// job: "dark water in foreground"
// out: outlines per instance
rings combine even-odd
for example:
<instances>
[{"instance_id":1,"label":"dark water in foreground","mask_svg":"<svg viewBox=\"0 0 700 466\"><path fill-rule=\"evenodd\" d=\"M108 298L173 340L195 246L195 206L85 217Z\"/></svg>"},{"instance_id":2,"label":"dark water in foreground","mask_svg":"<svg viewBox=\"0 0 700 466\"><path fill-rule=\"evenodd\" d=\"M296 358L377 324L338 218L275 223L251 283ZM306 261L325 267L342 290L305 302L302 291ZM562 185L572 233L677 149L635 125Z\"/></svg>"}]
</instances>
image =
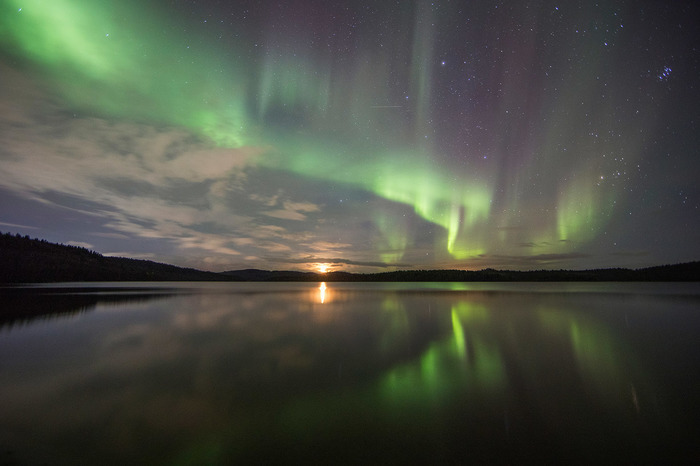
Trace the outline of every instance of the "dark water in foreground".
<instances>
[{"instance_id":1,"label":"dark water in foreground","mask_svg":"<svg viewBox=\"0 0 700 466\"><path fill-rule=\"evenodd\" d=\"M700 460L700 286L696 284L623 283L515 284L306 284L296 283L250 284L143 284L74 284L70 287L1 292L3 320L0 324L0 464L239 464L300 463L355 464L535 463L661 463Z\"/></svg>"}]
</instances>

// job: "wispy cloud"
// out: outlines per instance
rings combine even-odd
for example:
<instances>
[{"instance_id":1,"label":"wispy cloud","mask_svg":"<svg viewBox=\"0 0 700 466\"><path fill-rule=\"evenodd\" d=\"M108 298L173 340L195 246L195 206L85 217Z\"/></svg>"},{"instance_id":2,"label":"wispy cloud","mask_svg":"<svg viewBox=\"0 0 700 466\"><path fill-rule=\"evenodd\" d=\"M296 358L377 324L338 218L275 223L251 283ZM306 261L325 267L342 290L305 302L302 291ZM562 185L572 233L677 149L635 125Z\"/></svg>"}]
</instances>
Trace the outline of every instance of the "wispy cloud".
<instances>
[{"instance_id":1,"label":"wispy cloud","mask_svg":"<svg viewBox=\"0 0 700 466\"><path fill-rule=\"evenodd\" d=\"M637 251L623 251L610 253L610 255L614 256L631 257L641 257L650 255L650 252L645 250L641 250Z\"/></svg>"},{"instance_id":2,"label":"wispy cloud","mask_svg":"<svg viewBox=\"0 0 700 466\"><path fill-rule=\"evenodd\" d=\"M301 202L283 201L283 208L271 211L266 211L262 213L268 216L282 219L302 221L307 219L307 213L313 212L317 212L320 210L319 206L308 202Z\"/></svg>"},{"instance_id":3,"label":"wispy cloud","mask_svg":"<svg viewBox=\"0 0 700 466\"><path fill-rule=\"evenodd\" d=\"M328 264L339 264L359 266L367 267L384 268L399 267L410 268L414 265L406 263L390 263L374 261L365 261L336 258L310 257L304 257L306 258L286 259L277 260L278 262L292 264L315 264L319 263Z\"/></svg>"},{"instance_id":4,"label":"wispy cloud","mask_svg":"<svg viewBox=\"0 0 700 466\"><path fill-rule=\"evenodd\" d=\"M0 226L10 227L12 228L31 229L37 229L37 227L19 224L3 222L0 222Z\"/></svg>"},{"instance_id":5,"label":"wispy cloud","mask_svg":"<svg viewBox=\"0 0 700 466\"><path fill-rule=\"evenodd\" d=\"M83 248L90 249L94 248L94 244L78 241L69 241L65 244L72 246L82 247Z\"/></svg>"},{"instance_id":6,"label":"wispy cloud","mask_svg":"<svg viewBox=\"0 0 700 466\"><path fill-rule=\"evenodd\" d=\"M457 268L475 269L482 268L498 268L529 269L545 267L550 268L555 267L559 264L566 264L567 267L575 267L577 263L581 262L592 257L590 254L573 252L575 253L561 253L526 255L513 255L483 254L470 258L468 262L460 263Z\"/></svg>"}]
</instances>

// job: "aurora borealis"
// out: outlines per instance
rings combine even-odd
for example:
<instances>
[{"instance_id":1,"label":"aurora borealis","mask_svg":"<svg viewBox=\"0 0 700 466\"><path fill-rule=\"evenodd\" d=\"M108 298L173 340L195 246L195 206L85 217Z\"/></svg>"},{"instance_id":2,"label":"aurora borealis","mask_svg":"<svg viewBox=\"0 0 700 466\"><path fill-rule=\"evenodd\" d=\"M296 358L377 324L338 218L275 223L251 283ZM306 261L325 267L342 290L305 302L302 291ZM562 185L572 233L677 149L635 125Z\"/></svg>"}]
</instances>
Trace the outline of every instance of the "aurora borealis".
<instances>
[{"instance_id":1,"label":"aurora borealis","mask_svg":"<svg viewBox=\"0 0 700 466\"><path fill-rule=\"evenodd\" d=\"M699 111L697 26L700 8L695 2L421 1L254 1L6 0L0 6L0 229L93 249L106 254L143 258L215 271L246 268L375 272L394 269L459 268L552 268L639 267L700 259Z\"/></svg>"}]
</instances>

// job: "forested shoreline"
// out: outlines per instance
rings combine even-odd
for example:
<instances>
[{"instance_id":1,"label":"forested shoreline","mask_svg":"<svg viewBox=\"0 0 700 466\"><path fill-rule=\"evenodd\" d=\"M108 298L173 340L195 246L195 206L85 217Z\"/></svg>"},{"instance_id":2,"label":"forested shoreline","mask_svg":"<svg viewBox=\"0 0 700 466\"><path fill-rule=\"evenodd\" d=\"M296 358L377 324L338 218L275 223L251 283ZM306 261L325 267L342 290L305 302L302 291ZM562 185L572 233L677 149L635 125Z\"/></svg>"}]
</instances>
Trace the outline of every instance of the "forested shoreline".
<instances>
[{"instance_id":1,"label":"forested shoreline","mask_svg":"<svg viewBox=\"0 0 700 466\"><path fill-rule=\"evenodd\" d=\"M512 282L543 281L700 281L700 261L638 269L615 268L587 270L547 270L519 271L486 269L478 271L458 270L410 270L363 274L340 272L319 273L292 271L270 271L254 269L238 270L215 273L144 260L116 257L107 257L97 252L81 247L51 243L45 240L4 232L0 236L0 283L38 283L94 281L316 281L339 282L423 282L495 281Z\"/></svg>"}]
</instances>

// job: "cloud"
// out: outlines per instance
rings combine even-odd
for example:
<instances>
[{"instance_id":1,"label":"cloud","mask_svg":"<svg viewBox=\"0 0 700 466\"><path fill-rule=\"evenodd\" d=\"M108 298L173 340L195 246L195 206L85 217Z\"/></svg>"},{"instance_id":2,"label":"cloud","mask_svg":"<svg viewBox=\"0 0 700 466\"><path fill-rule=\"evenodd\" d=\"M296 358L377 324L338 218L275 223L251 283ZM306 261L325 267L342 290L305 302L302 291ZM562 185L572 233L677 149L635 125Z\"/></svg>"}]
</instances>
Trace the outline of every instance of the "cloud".
<instances>
[{"instance_id":1,"label":"cloud","mask_svg":"<svg viewBox=\"0 0 700 466\"><path fill-rule=\"evenodd\" d=\"M266 196L254 193L249 195L249 197L251 200L259 202L268 207L273 207L277 205L279 198L281 194L279 194L272 196Z\"/></svg>"},{"instance_id":2,"label":"cloud","mask_svg":"<svg viewBox=\"0 0 700 466\"><path fill-rule=\"evenodd\" d=\"M169 130L162 131L152 127L127 123L111 123L93 118L72 121L65 129L66 135L60 136L45 133L41 127L34 129L25 129L22 137L7 142L4 147L4 175L0 176L0 184L16 191L40 193L52 190L78 195L96 195L107 199L111 193L108 181L140 183L142 189L147 188L154 192L161 188L168 188L178 180L193 183L223 179L247 166L249 162L262 152L262 148L245 147L234 149L221 149L183 145L188 136L179 131ZM167 147L173 144L183 146L181 152L174 156L168 153Z\"/></svg>"},{"instance_id":3,"label":"cloud","mask_svg":"<svg viewBox=\"0 0 700 466\"><path fill-rule=\"evenodd\" d=\"M217 179L221 179L231 172L242 168L248 165L249 161L262 153L265 149L256 147L243 147L235 149L222 149L218 148L208 149L197 149L182 153L172 160L160 160L152 169L165 177L173 179L181 178L190 182L194 182Z\"/></svg>"},{"instance_id":4,"label":"cloud","mask_svg":"<svg viewBox=\"0 0 700 466\"><path fill-rule=\"evenodd\" d=\"M300 202L284 201L283 206L285 208L272 211L263 212L263 214L272 217L281 219L301 221L307 219L307 215L304 213L315 212L320 210L319 206L308 202Z\"/></svg>"},{"instance_id":5,"label":"cloud","mask_svg":"<svg viewBox=\"0 0 700 466\"><path fill-rule=\"evenodd\" d=\"M518 247L527 248L536 248L540 247L545 248L552 246L552 243L548 241L541 241L539 242L522 242L517 244ZM569 242L571 241L565 240L559 240L559 242Z\"/></svg>"},{"instance_id":6,"label":"cloud","mask_svg":"<svg viewBox=\"0 0 700 466\"><path fill-rule=\"evenodd\" d=\"M273 253L287 252L293 250L290 246L285 244L273 242L264 242L256 245L258 248L268 252Z\"/></svg>"},{"instance_id":7,"label":"cloud","mask_svg":"<svg viewBox=\"0 0 700 466\"><path fill-rule=\"evenodd\" d=\"M283 210L278 210L263 212L264 215L275 218L288 220L301 221L306 220L307 216L299 212L291 210Z\"/></svg>"},{"instance_id":8,"label":"cloud","mask_svg":"<svg viewBox=\"0 0 700 466\"><path fill-rule=\"evenodd\" d=\"M174 259L179 254L189 258L201 250L207 264L223 262L210 255L241 256L240 247L248 248L247 257L262 253L287 252L298 243L310 240L309 232L290 232L275 223L275 219L304 221L308 214L320 211L320 206L310 202L290 199L282 193L267 197L249 192L246 183L246 172L255 168L257 158L268 149L261 147L217 148L186 130L90 116L69 115L35 84L16 71L2 67L9 77L0 92L0 137L3 141L0 153L3 169L0 173L0 186L17 195L52 207L57 216L74 212L90 217L93 230L83 233L114 240L133 238L160 240L161 249L171 245L170 256L161 260ZM260 213L259 201L279 209ZM132 251L123 253L137 258L142 252ZM23 227L18 224L8 222L7 227Z\"/></svg>"},{"instance_id":9,"label":"cloud","mask_svg":"<svg viewBox=\"0 0 700 466\"><path fill-rule=\"evenodd\" d=\"M177 241L182 248L191 249L199 249L207 251L216 252L220 254L234 255L238 255L241 253L231 248L227 239L218 235L206 235L198 234L197 236L193 236L178 238Z\"/></svg>"},{"instance_id":10,"label":"cloud","mask_svg":"<svg viewBox=\"0 0 700 466\"><path fill-rule=\"evenodd\" d=\"M317 241L317 242L306 244L305 245L308 249L313 250L318 252L331 251L344 250L349 249L354 247L354 245L350 243L344 242Z\"/></svg>"},{"instance_id":11,"label":"cloud","mask_svg":"<svg viewBox=\"0 0 700 466\"><path fill-rule=\"evenodd\" d=\"M151 260L155 258L155 253L140 253L123 251L121 252L111 252L103 253L103 256L110 257L125 257L134 259L138 259Z\"/></svg>"},{"instance_id":12,"label":"cloud","mask_svg":"<svg viewBox=\"0 0 700 466\"><path fill-rule=\"evenodd\" d=\"M528 255L513 255L485 254L474 257L467 263L460 264L460 268L472 269L477 268L500 268L531 269L543 266L552 267L559 263L565 264L569 267L579 261L591 258L591 254L579 253L559 253Z\"/></svg>"},{"instance_id":13,"label":"cloud","mask_svg":"<svg viewBox=\"0 0 700 466\"><path fill-rule=\"evenodd\" d=\"M623 251L610 253L610 255L614 256L629 257L641 257L650 255L650 252L645 250L642 250L638 251Z\"/></svg>"},{"instance_id":14,"label":"cloud","mask_svg":"<svg viewBox=\"0 0 700 466\"><path fill-rule=\"evenodd\" d=\"M72 246L81 247L87 249L91 249L95 246L89 243L78 241L69 241L65 244Z\"/></svg>"},{"instance_id":15,"label":"cloud","mask_svg":"<svg viewBox=\"0 0 700 466\"><path fill-rule=\"evenodd\" d=\"M10 223L4 222L0 222L0 226L5 226L13 228L28 229L37 229L37 227L24 225L20 224Z\"/></svg>"},{"instance_id":16,"label":"cloud","mask_svg":"<svg viewBox=\"0 0 700 466\"><path fill-rule=\"evenodd\" d=\"M374 261L362 261L338 258L327 258L305 257L306 258L288 259L278 259L278 262L293 264L315 264L319 263L328 264L341 264L358 266L383 268L396 267L403 267L410 268L414 265L406 263L390 263Z\"/></svg>"}]
</instances>

